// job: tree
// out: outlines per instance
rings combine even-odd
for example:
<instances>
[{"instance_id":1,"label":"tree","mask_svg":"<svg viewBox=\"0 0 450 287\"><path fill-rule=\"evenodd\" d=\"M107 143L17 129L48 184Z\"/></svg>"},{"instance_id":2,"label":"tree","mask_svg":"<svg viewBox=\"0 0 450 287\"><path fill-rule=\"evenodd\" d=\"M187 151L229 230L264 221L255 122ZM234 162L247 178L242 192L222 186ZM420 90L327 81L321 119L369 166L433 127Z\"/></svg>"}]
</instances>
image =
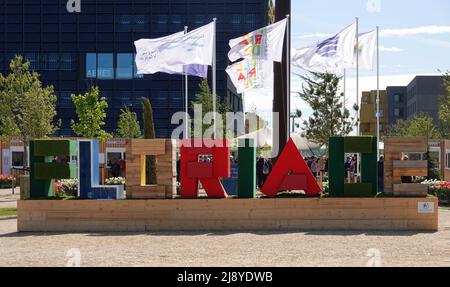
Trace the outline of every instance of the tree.
<instances>
[{"instance_id":1,"label":"tree","mask_svg":"<svg viewBox=\"0 0 450 287\"><path fill-rule=\"evenodd\" d=\"M338 95L337 91L340 79L334 75L330 74L326 74L312 73L312 77L300 76L305 82L299 96L303 101L307 103L314 112L310 118L303 122L303 128L307 139L322 146L328 146L329 138L333 136L346 136L352 131L355 124L355 118L350 116L349 110L343 110L343 94ZM357 111L359 107L355 106L353 110Z\"/></svg>"},{"instance_id":2,"label":"tree","mask_svg":"<svg viewBox=\"0 0 450 287\"><path fill-rule=\"evenodd\" d=\"M155 129L154 125L153 112L152 106L150 100L147 98L143 98L143 111L144 133L144 139L155 139L156 137ZM156 171L156 156L146 156L146 184L157 184Z\"/></svg>"},{"instance_id":3,"label":"tree","mask_svg":"<svg viewBox=\"0 0 450 287\"><path fill-rule=\"evenodd\" d=\"M21 137L24 143L24 152L23 157L24 167L28 162L27 146L30 139L34 139L43 138L55 132L58 128L54 121L56 114L56 109L55 105L57 100L52 86L43 87L38 73L29 71L30 65L29 61L23 61L23 57L19 55L10 61L11 73L6 77L0 74L0 135L9 136L17 136Z\"/></svg>"},{"instance_id":4,"label":"tree","mask_svg":"<svg viewBox=\"0 0 450 287\"><path fill-rule=\"evenodd\" d=\"M441 97L440 101L439 118L441 126L442 132L443 137L446 139L450 139L450 73L448 72L444 74L444 84L447 92L446 96Z\"/></svg>"},{"instance_id":5,"label":"tree","mask_svg":"<svg viewBox=\"0 0 450 287\"><path fill-rule=\"evenodd\" d=\"M399 119L395 125L389 127L387 131L387 136L408 137L425 137L428 139L437 139L441 138L441 134L438 128L434 125L433 120L429 115L425 114L421 114L416 117L410 120L403 120Z\"/></svg>"},{"instance_id":6,"label":"tree","mask_svg":"<svg viewBox=\"0 0 450 287\"><path fill-rule=\"evenodd\" d=\"M121 114L118 123L118 127L116 131L116 135L119 137L124 138L138 138L142 135L137 115L135 112L131 112L128 107L125 107L125 108L121 110Z\"/></svg>"},{"instance_id":7,"label":"tree","mask_svg":"<svg viewBox=\"0 0 450 287\"><path fill-rule=\"evenodd\" d=\"M26 141L29 139L43 138L53 133L58 129L53 120L57 114L55 106L57 99L54 93L53 86L43 87L38 73L29 71L30 64L29 61L24 62L22 56L16 56L10 63L11 73L6 77L0 74L0 134L6 136L20 136Z\"/></svg>"},{"instance_id":8,"label":"tree","mask_svg":"<svg viewBox=\"0 0 450 287\"><path fill-rule=\"evenodd\" d=\"M192 103L192 109L196 110L195 109L195 105L201 105L202 109L202 113L203 117L208 113L213 112L213 96L206 79L203 79L199 85L199 91L196 95L196 99ZM219 96L216 96L216 103L217 113L222 116L223 124L223 135L226 135L226 115L230 110L229 106L224 102L222 103ZM194 130L192 134L194 138L202 138L206 130L210 129L213 124L209 125L203 124L203 118L199 118L195 117L194 122L195 123L202 126L202 134L198 134L198 132ZM201 124L196 122L202 120Z\"/></svg>"},{"instance_id":9,"label":"tree","mask_svg":"<svg viewBox=\"0 0 450 287\"><path fill-rule=\"evenodd\" d=\"M273 3L273 0L269 0L268 3L268 23L271 24L275 23L275 7Z\"/></svg>"},{"instance_id":10,"label":"tree","mask_svg":"<svg viewBox=\"0 0 450 287\"><path fill-rule=\"evenodd\" d=\"M101 140L105 140L112 137L112 135L101 129L105 125L106 111L108 105L106 99L103 97L99 99L100 89L96 86L92 86L90 90L83 95L77 95L79 96L72 95L72 101L75 107L79 122L71 121L71 127L76 135L82 137L89 139L97 138Z\"/></svg>"}]
</instances>

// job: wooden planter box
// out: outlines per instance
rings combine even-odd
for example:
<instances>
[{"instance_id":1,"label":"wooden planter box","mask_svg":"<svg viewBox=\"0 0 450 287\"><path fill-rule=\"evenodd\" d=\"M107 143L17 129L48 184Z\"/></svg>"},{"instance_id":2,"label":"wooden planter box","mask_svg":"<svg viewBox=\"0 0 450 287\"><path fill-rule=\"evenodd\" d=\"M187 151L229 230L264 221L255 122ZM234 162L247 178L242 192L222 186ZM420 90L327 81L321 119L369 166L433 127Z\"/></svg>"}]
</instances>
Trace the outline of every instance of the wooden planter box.
<instances>
[{"instance_id":1,"label":"wooden planter box","mask_svg":"<svg viewBox=\"0 0 450 287\"><path fill-rule=\"evenodd\" d=\"M339 199L291 199L229 199L153 200L93 201L89 200L59 201L37 201L27 200L18 202L18 230L22 232L148 232L171 231L252 231L329 230L403 230L438 231L438 200L429 198ZM424 204L428 209L423 209Z\"/></svg>"}]
</instances>

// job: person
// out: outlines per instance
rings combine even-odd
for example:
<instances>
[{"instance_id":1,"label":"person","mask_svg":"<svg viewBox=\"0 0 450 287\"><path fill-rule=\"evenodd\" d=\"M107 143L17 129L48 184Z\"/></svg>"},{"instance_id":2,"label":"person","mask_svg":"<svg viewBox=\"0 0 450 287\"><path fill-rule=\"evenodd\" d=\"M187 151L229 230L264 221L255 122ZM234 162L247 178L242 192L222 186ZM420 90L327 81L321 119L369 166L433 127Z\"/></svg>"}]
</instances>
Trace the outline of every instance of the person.
<instances>
[{"instance_id":1,"label":"person","mask_svg":"<svg viewBox=\"0 0 450 287\"><path fill-rule=\"evenodd\" d=\"M351 167L352 161L350 157L347 157L346 161L345 162L345 177L347 178L347 182L350 182L351 180Z\"/></svg>"},{"instance_id":2,"label":"person","mask_svg":"<svg viewBox=\"0 0 450 287\"><path fill-rule=\"evenodd\" d=\"M264 159L263 171L262 179L262 183L261 187L264 186L265 182L266 181L268 176L271 172L272 168L272 164L271 159Z\"/></svg>"},{"instance_id":3,"label":"person","mask_svg":"<svg viewBox=\"0 0 450 287\"><path fill-rule=\"evenodd\" d=\"M378 192L383 193L384 191L384 156L380 156L380 158L378 162Z\"/></svg>"},{"instance_id":4,"label":"person","mask_svg":"<svg viewBox=\"0 0 450 287\"><path fill-rule=\"evenodd\" d=\"M120 173L120 165L116 159L112 162L111 170L113 178L114 177L119 177Z\"/></svg>"},{"instance_id":5,"label":"person","mask_svg":"<svg viewBox=\"0 0 450 287\"><path fill-rule=\"evenodd\" d=\"M119 162L120 171L120 175L123 177L125 177L126 171L126 161L123 159L122 158Z\"/></svg>"},{"instance_id":6,"label":"person","mask_svg":"<svg viewBox=\"0 0 450 287\"><path fill-rule=\"evenodd\" d=\"M261 189L263 185L263 173L264 159L260 156L258 156L256 165L257 179L257 186Z\"/></svg>"},{"instance_id":7,"label":"person","mask_svg":"<svg viewBox=\"0 0 450 287\"><path fill-rule=\"evenodd\" d=\"M310 170L311 168L311 173L312 173L315 179L317 179L318 171L318 159L317 159L314 157L312 157L311 160L311 165Z\"/></svg>"},{"instance_id":8,"label":"person","mask_svg":"<svg viewBox=\"0 0 450 287\"><path fill-rule=\"evenodd\" d=\"M401 179L402 183L413 183L413 179L412 176L402 176ZM406 155L404 155L402 159L404 161L410 160L408 159L410 158Z\"/></svg>"},{"instance_id":9,"label":"person","mask_svg":"<svg viewBox=\"0 0 450 287\"><path fill-rule=\"evenodd\" d=\"M350 182L354 181L355 183L357 180L357 160L356 156L353 156L351 162L351 168L350 173L351 175Z\"/></svg>"}]
</instances>

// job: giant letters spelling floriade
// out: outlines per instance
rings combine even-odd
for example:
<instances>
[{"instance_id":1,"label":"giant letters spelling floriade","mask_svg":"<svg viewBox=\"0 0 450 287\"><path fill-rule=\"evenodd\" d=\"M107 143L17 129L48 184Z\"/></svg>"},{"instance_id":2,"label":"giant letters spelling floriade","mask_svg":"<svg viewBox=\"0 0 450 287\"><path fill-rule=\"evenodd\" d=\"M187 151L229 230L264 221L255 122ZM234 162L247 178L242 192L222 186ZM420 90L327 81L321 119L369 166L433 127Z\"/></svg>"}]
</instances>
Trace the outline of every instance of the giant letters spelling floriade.
<instances>
[{"instance_id":1,"label":"giant letters spelling floriade","mask_svg":"<svg viewBox=\"0 0 450 287\"><path fill-rule=\"evenodd\" d=\"M76 141L64 140L39 140L30 142L31 164L31 198L53 197L52 179L76 178L77 174L76 166L68 161L60 163L53 161L54 157L61 156L70 158L78 155L79 196L83 198L100 199L122 199L123 194L120 188L99 186L98 169L99 145L97 141L83 140ZM127 149L127 174L128 198L138 199L173 198L176 184L176 169L175 142L171 140L130 140ZM330 141L330 193L334 196L371 196L377 193L376 137L332 137ZM181 197L186 198L199 197L200 183L210 198L224 198L228 195L220 180L230 177L230 148L227 140L190 139L181 141ZM267 196L275 198L280 191L291 190L303 190L308 195L318 195L321 190L294 143L291 139L281 154L261 191ZM238 196L242 198L256 198L256 175L256 149L252 140L242 140L239 149L239 173ZM360 184L344 184L344 154L347 152L361 153L362 176ZM145 186L145 159L146 155L155 155L157 159L157 185Z\"/></svg>"}]
</instances>

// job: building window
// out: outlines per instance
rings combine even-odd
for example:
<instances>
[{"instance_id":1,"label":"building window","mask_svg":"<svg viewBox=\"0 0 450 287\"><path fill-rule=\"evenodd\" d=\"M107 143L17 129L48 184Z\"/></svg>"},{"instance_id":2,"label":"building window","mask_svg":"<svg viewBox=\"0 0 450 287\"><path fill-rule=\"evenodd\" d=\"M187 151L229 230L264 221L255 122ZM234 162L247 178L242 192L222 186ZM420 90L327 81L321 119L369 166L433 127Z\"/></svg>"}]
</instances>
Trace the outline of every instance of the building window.
<instances>
[{"instance_id":1,"label":"building window","mask_svg":"<svg viewBox=\"0 0 450 287\"><path fill-rule=\"evenodd\" d=\"M109 53L99 53L98 56L97 78L100 79L113 79L114 77L114 71L113 54Z\"/></svg>"},{"instance_id":2,"label":"building window","mask_svg":"<svg viewBox=\"0 0 450 287\"><path fill-rule=\"evenodd\" d=\"M379 114L376 110L375 113L375 117L377 117L379 115L380 118L384 118L384 110L380 109Z\"/></svg>"},{"instance_id":3,"label":"building window","mask_svg":"<svg viewBox=\"0 0 450 287\"><path fill-rule=\"evenodd\" d=\"M96 78L97 76L97 55L93 53L90 53L86 54L86 77L89 78Z\"/></svg>"},{"instance_id":4,"label":"building window","mask_svg":"<svg viewBox=\"0 0 450 287\"><path fill-rule=\"evenodd\" d=\"M116 79L132 79L133 77L133 54L129 53L118 53L117 56Z\"/></svg>"},{"instance_id":5,"label":"building window","mask_svg":"<svg viewBox=\"0 0 450 287\"><path fill-rule=\"evenodd\" d=\"M394 101L395 103L399 103L400 101L400 95L399 94L395 94L394 97Z\"/></svg>"},{"instance_id":6,"label":"building window","mask_svg":"<svg viewBox=\"0 0 450 287\"><path fill-rule=\"evenodd\" d=\"M395 108L394 111L394 116L396 117L400 117L400 109L399 108Z\"/></svg>"},{"instance_id":7,"label":"building window","mask_svg":"<svg viewBox=\"0 0 450 287\"><path fill-rule=\"evenodd\" d=\"M24 152L22 151L12 151L11 155L12 163L12 167L15 168L23 168L24 164L23 158L24 156Z\"/></svg>"},{"instance_id":8,"label":"building window","mask_svg":"<svg viewBox=\"0 0 450 287\"><path fill-rule=\"evenodd\" d=\"M379 126L380 132L384 132L384 124L380 124Z\"/></svg>"}]
</instances>

